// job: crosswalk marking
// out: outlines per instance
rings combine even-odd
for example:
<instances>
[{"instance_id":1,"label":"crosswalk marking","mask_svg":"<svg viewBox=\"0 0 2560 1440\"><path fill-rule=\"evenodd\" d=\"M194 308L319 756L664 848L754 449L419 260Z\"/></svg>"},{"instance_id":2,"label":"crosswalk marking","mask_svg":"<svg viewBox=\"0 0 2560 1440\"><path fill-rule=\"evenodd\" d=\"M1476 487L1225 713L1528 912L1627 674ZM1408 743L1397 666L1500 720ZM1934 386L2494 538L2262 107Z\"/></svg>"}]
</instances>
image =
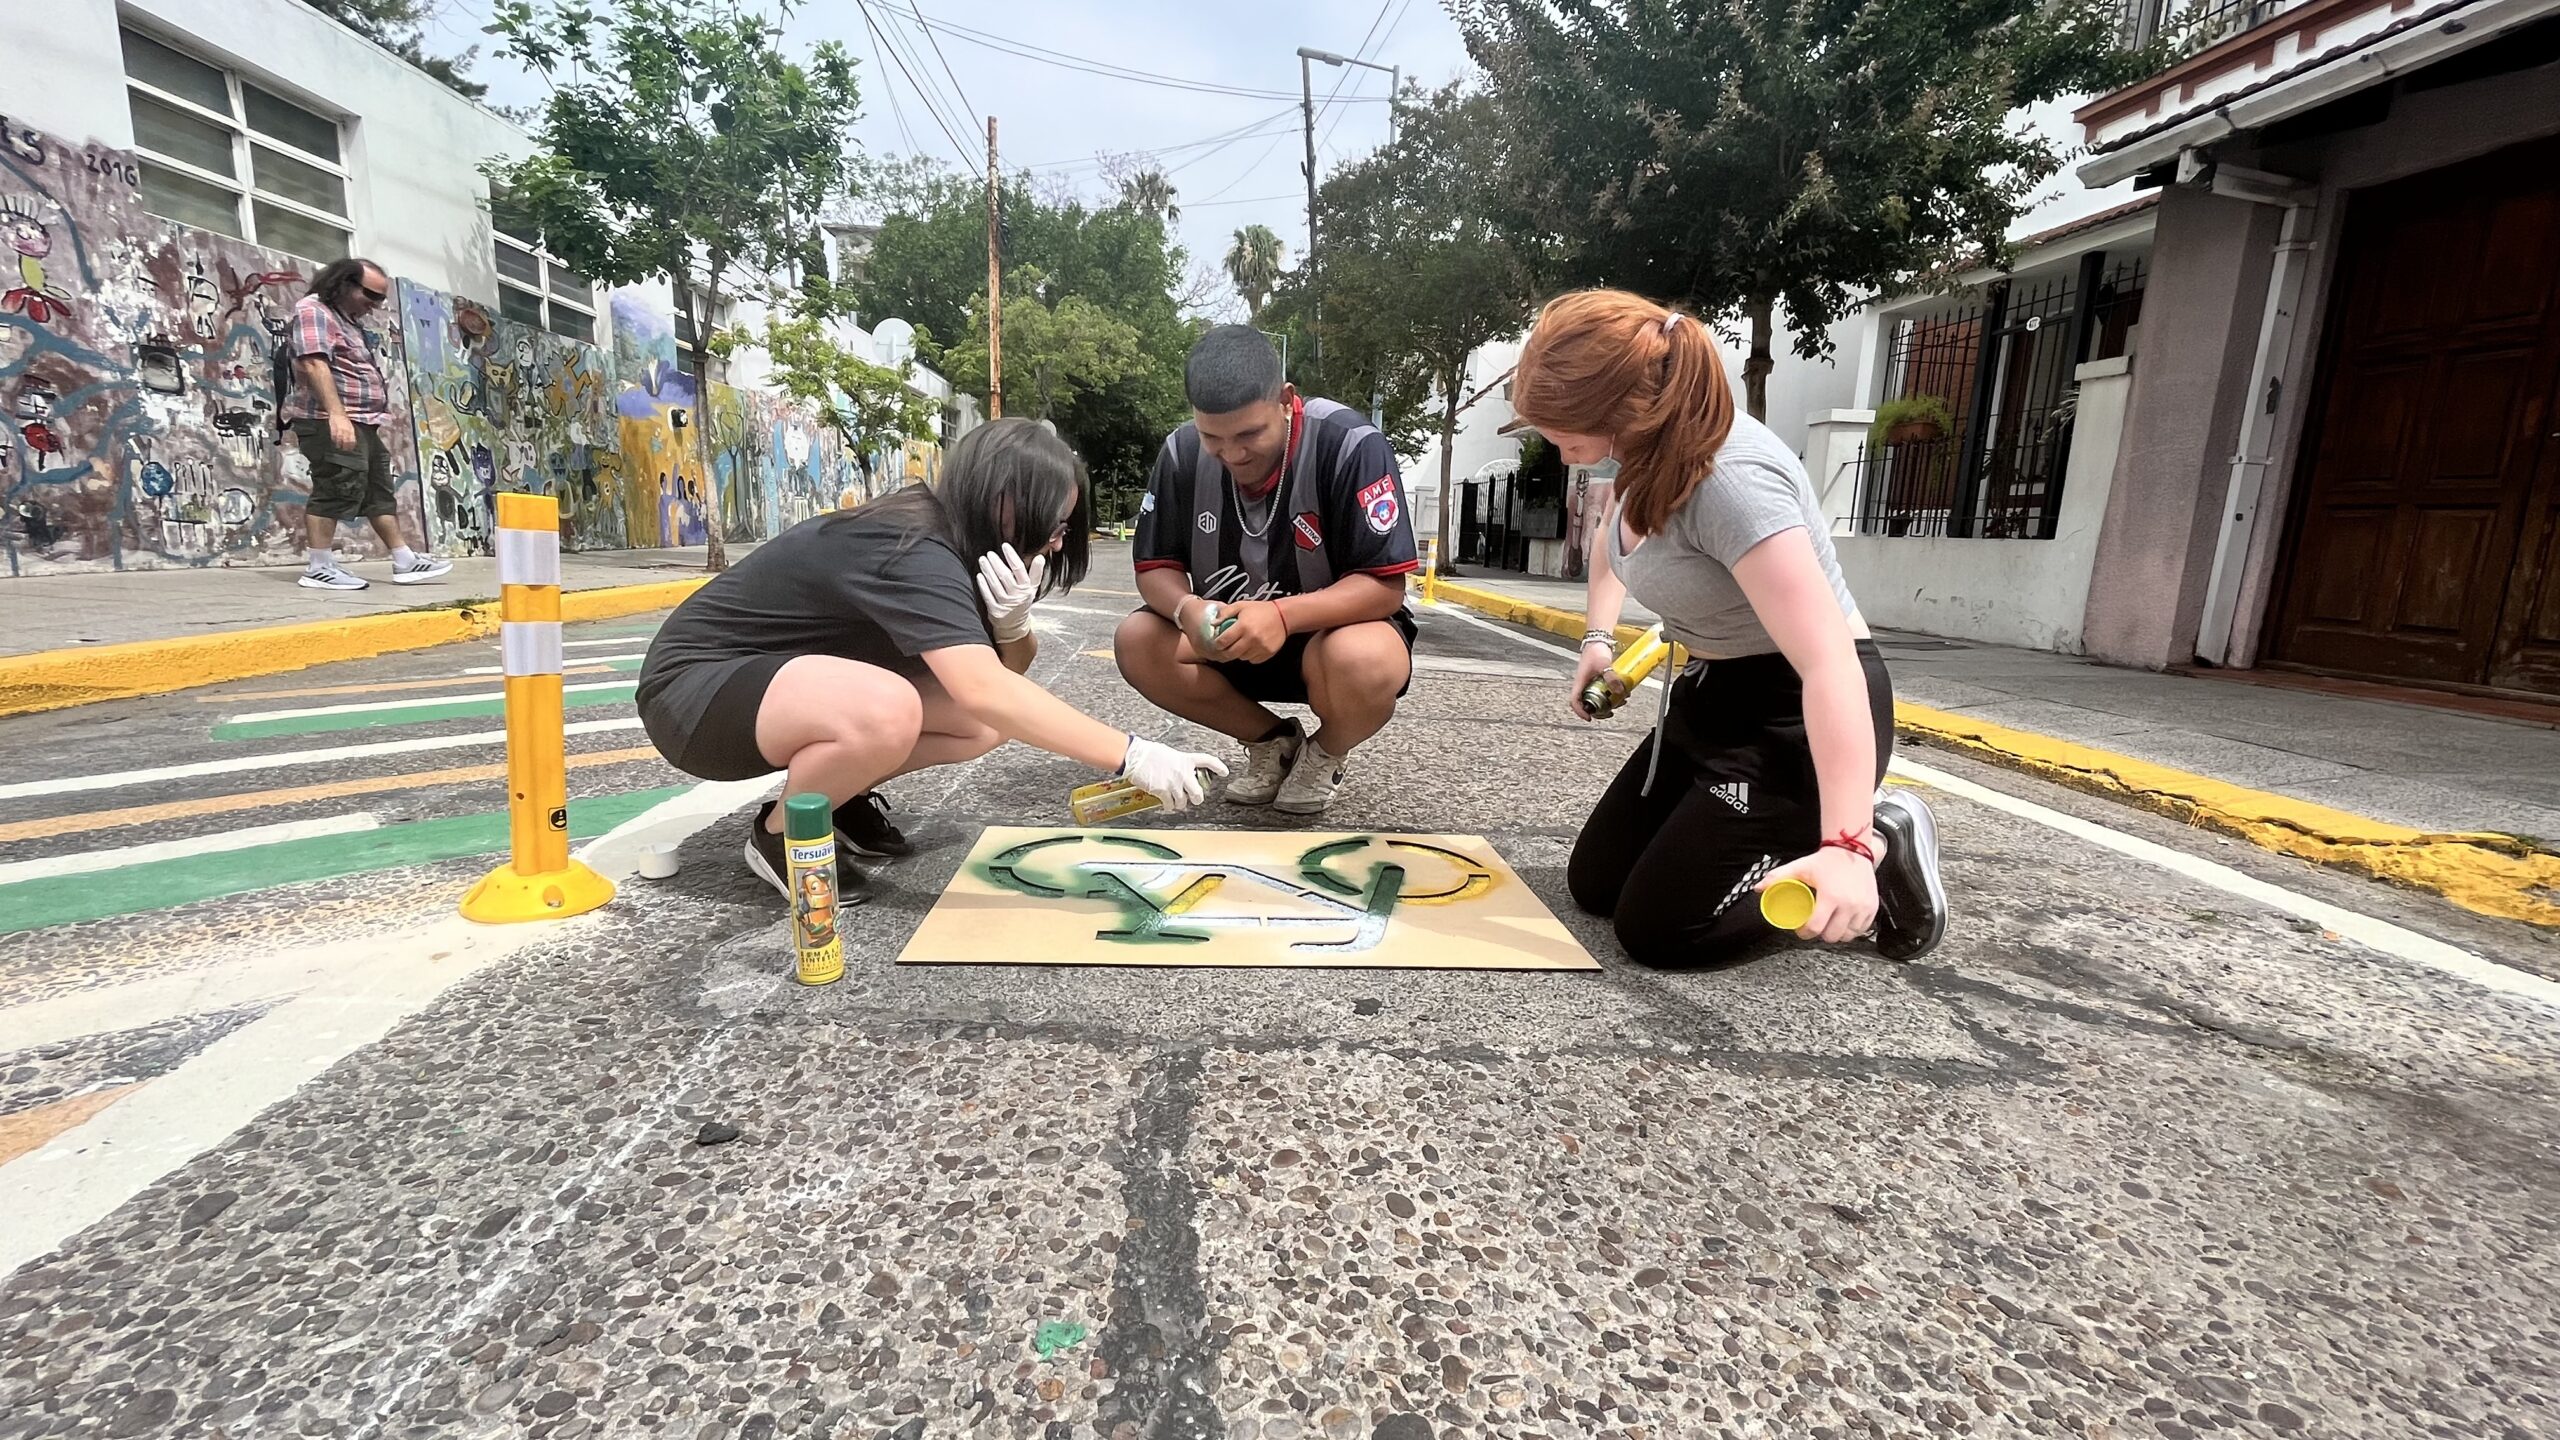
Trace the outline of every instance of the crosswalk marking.
<instances>
[{"instance_id":1,"label":"crosswalk marking","mask_svg":"<svg viewBox=\"0 0 2560 1440\"><path fill-rule=\"evenodd\" d=\"M636 663L645 659L645 652L634 652L625 654L602 656L581 657L580 664L591 665L627 661ZM458 673L468 676L504 675L504 665L492 666L469 667Z\"/></svg>"},{"instance_id":2,"label":"crosswalk marking","mask_svg":"<svg viewBox=\"0 0 2560 1440\"><path fill-rule=\"evenodd\" d=\"M435 736L221 758L207 761L96 774L64 776L0 785L0 800L98 791L172 780L310 765L331 761L505 744L506 732L502 729L458 735ZM636 717L569 723L563 731L570 736L642 729L642 722Z\"/></svg>"},{"instance_id":3,"label":"crosswalk marking","mask_svg":"<svg viewBox=\"0 0 2560 1440\"><path fill-rule=\"evenodd\" d=\"M0 823L0 844L202 816L346 798L359 795L402 792L451 785L504 781L507 767L501 762L242 793L70 814L14 823ZM566 768L575 769L658 760L656 748L645 746L575 753L566 757Z\"/></svg>"},{"instance_id":4,"label":"crosswalk marking","mask_svg":"<svg viewBox=\"0 0 2560 1440\"><path fill-rule=\"evenodd\" d=\"M367 703L357 703L245 713L227 717L226 724L418 709L444 705L504 700L504 691L485 691L469 694ZM564 694L618 690L629 694L635 681L604 681L563 687Z\"/></svg>"},{"instance_id":5,"label":"crosswalk marking","mask_svg":"<svg viewBox=\"0 0 2560 1440\"><path fill-rule=\"evenodd\" d=\"M0 894L0 934L139 913L164 911L206 899L271 889L278 886L496 853L507 849L509 817L503 810L384 827L358 837L322 836L275 841L244 850L159 859L92 874L26 881ZM570 801L569 818L573 838L599 835L692 788L691 784Z\"/></svg>"},{"instance_id":6,"label":"crosswalk marking","mask_svg":"<svg viewBox=\"0 0 2560 1440\"><path fill-rule=\"evenodd\" d=\"M193 697L196 703L210 705L229 704L252 700L303 698L339 695L357 695L467 686L486 682L483 677L457 673L441 677L295 688L201 694ZM614 664L583 661L563 671L564 676L595 675L637 668L637 662Z\"/></svg>"},{"instance_id":7,"label":"crosswalk marking","mask_svg":"<svg viewBox=\"0 0 2560 1440\"><path fill-rule=\"evenodd\" d=\"M0 888L30 881L116 869L131 865L234 851L277 842L362 832L379 828L380 820L371 813L356 813L248 827L238 830L152 843L113 846L101 849L0 864Z\"/></svg>"}]
</instances>

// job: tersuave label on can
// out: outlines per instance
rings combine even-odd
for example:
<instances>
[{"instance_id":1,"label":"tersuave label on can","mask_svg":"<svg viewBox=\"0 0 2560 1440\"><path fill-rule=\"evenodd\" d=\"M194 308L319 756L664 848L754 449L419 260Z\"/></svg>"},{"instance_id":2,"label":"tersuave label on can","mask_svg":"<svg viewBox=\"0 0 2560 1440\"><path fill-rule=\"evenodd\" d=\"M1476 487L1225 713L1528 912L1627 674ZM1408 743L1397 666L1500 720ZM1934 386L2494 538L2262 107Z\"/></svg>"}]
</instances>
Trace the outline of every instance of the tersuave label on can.
<instances>
[{"instance_id":1,"label":"tersuave label on can","mask_svg":"<svg viewBox=\"0 0 2560 1440\"><path fill-rule=\"evenodd\" d=\"M1079 787L1070 792L1070 812L1078 825L1093 825L1161 806L1161 799L1125 779L1113 779Z\"/></svg>"},{"instance_id":2,"label":"tersuave label on can","mask_svg":"<svg viewBox=\"0 0 2560 1440\"><path fill-rule=\"evenodd\" d=\"M837 902L836 855L832 811L824 795L806 794L790 796L785 802L786 852L798 981L810 985L827 985L842 977L844 967L841 940L836 930Z\"/></svg>"}]
</instances>

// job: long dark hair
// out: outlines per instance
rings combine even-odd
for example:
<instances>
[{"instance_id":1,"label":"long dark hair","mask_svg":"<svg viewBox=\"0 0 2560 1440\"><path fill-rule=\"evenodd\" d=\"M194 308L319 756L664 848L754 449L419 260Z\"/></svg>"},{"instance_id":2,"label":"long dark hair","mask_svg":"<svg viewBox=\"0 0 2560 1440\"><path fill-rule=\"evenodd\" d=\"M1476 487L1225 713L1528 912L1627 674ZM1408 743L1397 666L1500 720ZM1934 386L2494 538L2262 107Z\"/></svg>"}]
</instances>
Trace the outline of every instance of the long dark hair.
<instances>
[{"instance_id":1,"label":"long dark hair","mask_svg":"<svg viewBox=\"0 0 2560 1440\"><path fill-rule=\"evenodd\" d=\"M1044 426L1024 418L1006 418L983 424L960 439L945 459L938 485L914 484L855 510L829 516L827 525L891 521L900 528L902 549L929 534L944 540L970 566L1008 542L1025 563L1048 546L1060 507L1074 498L1060 552L1051 560L1041 592L1067 591L1085 578L1089 563L1091 500L1088 474L1072 448Z\"/></svg>"},{"instance_id":2,"label":"long dark hair","mask_svg":"<svg viewBox=\"0 0 2560 1440\"><path fill-rule=\"evenodd\" d=\"M311 279L308 293L318 297L331 308L343 311L347 292L358 286L367 269L380 271L381 267L374 262L360 257L349 257L330 262Z\"/></svg>"}]
</instances>

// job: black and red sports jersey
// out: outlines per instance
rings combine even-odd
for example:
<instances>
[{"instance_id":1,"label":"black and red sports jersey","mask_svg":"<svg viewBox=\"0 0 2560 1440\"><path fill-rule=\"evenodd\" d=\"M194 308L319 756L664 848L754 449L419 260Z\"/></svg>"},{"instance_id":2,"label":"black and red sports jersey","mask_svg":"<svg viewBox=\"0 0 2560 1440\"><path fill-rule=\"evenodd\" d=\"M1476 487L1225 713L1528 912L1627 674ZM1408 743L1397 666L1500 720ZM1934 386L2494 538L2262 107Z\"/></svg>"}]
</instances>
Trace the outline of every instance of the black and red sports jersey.
<instances>
[{"instance_id":1,"label":"black and red sports jersey","mask_svg":"<svg viewBox=\"0 0 2560 1440\"><path fill-rule=\"evenodd\" d=\"M1246 495L1188 422L1170 435L1158 458L1135 528L1133 553L1136 569L1175 568L1188 572L1194 593L1222 603L1320 591L1348 573L1397 577L1419 569L1418 552L1398 467L1390 443L1362 414L1335 401L1293 400L1291 438L1277 485L1260 498Z\"/></svg>"}]
</instances>

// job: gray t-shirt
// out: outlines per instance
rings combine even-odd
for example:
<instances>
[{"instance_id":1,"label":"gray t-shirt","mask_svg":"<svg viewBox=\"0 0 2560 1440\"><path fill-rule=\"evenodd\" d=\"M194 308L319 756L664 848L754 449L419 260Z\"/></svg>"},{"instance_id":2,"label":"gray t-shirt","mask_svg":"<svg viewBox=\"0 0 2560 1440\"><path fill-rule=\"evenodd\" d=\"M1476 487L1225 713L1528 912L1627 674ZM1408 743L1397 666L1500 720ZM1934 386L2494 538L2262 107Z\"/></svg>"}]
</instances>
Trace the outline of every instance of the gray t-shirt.
<instances>
[{"instance_id":1,"label":"gray t-shirt","mask_svg":"<svg viewBox=\"0 0 2560 1440\"><path fill-rule=\"evenodd\" d=\"M1855 617L1858 610L1840 569L1813 488L1800 461L1763 424L1739 414L1708 475L1668 519L1661 532L1644 539L1631 556L1623 551L1624 531L1611 523L1608 552L1612 566L1634 599L1663 618L1665 635L1706 659L1774 653L1778 648L1732 575L1732 567L1756 545L1791 528L1804 528L1845 617Z\"/></svg>"}]
</instances>

